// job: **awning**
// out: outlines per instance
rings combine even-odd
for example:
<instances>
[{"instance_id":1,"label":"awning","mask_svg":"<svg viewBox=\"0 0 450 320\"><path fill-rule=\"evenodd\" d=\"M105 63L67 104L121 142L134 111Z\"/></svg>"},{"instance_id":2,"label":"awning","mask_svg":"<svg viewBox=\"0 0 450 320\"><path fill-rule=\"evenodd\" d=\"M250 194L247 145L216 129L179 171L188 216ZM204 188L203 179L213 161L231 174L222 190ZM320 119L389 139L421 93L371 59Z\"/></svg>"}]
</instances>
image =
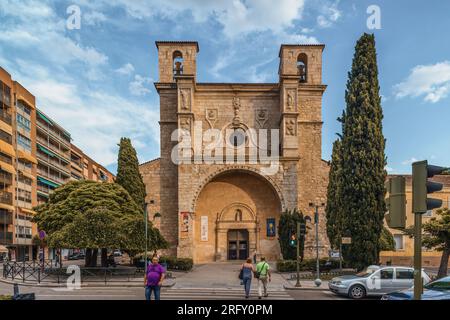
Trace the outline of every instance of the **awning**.
<instances>
[{"instance_id":1,"label":"awning","mask_svg":"<svg viewBox=\"0 0 450 320\"><path fill-rule=\"evenodd\" d=\"M32 155L25 152L21 150L18 150L18 158L20 159L24 159L34 164L36 164L38 163L35 157L32 156Z\"/></svg>"},{"instance_id":2,"label":"awning","mask_svg":"<svg viewBox=\"0 0 450 320\"><path fill-rule=\"evenodd\" d=\"M1 169L14 175L16 172L15 168L11 165L3 162L0 160L0 169Z\"/></svg>"},{"instance_id":3,"label":"awning","mask_svg":"<svg viewBox=\"0 0 450 320\"><path fill-rule=\"evenodd\" d=\"M42 183L52 187L54 188L58 188L60 185L46 179L41 177L37 177L38 181Z\"/></svg>"},{"instance_id":4,"label":"awning","mask_svg":"<svg viewBox=\"0 0 450 320\"><path fill-rule=\"evenodd\" d=\"M25 102L30 108L35 109L35 106L25 98L23 96L19 95L17 98L17 100Z\"/></svg>"},{"instance_id":5,"label":"awning","mask_svg":"<svg viewBox=\"0 0 450 320\"><path fill-rule=\"evenodd\" d=\"M31 179L34 180L37 178L30 173L25 171L19 170L20 174L21 174L26 177Z\"/></svg>"},{"instance_id":6,"label":"awning","mask_svg":"<svg viewBox=\"0 0 450 320\"><path fill-rule=\"evenodd\" d=\"M20 210L25 213L32 214L32 215L36 214L36 212L30 209L20 207Z\"/></svg>"},{"instance_id":7,"label":"awning","mask_svg":"<svg viewBox=\"0 0 450 320\"><path fill-rule=\"evenodd\" d=\"M41 112L37 111L37 115L49 124L53 126L53 122L43 114Z\"/></svg>"},{"instance_id":8,"label":"awning","mask_svg":"<svg viewBox=\"0 0 450 320\"><path fill-rule=\"evenodd\" d=\"M0 121L0 129L8 133L8 134L13 135L13 132L12 127L3 121Z\"/></svg>"},{"instance_id":9,"label":"awning","mask_svg":"<svg viewBox=\"0 0 450 320\"><path fill-rule=\"evenodd\" d=\"M46 198L49 198L49 195L43 192L38 190L37 193L38 195Z\"/></svg>"},{"instance_id":10,"label":"awning","mask_svg":"<svg viewBox=\"0 0 450 320\"><path fill-rule=\"evenodd\" d=\"M63 157L51 151L45 147L41 145L38 142L37 146L39 150L50 156L55 157L59 159L67 164L71 163L70 162L70 160L66 159Z\"/></svg>"},{"instance_id":11,"label":"awning","mask_svg":"<svg viewBox=\"0 0 450 320\"><path fill-rule=\"evenodd\" d=\"M15 207L13 206L2 203L0 203L0 208L8 210L13 212L15 211Z\"/></svg>"},{"instance_id":12,"label":"awning","mask_svg":"<svg viewBox=\"0 0 450 320\"><path fill-rule=\"evenodd\" d=\"M15 151L12 145L9 144L2 140L0 140L0 152L2 152L13 157L17 156L16 155Z\"/></svg>"}]
</instances>

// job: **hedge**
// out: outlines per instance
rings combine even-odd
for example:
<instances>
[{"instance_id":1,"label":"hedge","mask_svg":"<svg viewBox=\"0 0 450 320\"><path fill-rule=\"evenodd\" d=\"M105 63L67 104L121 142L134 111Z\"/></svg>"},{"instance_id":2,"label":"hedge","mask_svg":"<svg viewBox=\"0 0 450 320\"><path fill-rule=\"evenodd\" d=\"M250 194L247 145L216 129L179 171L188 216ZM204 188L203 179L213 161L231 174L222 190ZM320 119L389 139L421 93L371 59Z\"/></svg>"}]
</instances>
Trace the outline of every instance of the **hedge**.
<instances>
[{"instance_id":1,"label":"hedge","mask_svg":"<svg viewBox=\"0 0 450 320\"><path fill-rule=\"evenodd\" d=\"M282 272L293 272L297 270L297 265L295 260L278 260L276 265L277 271ZM323 259L319 259L319 266L321 271L329 271L333 269L339 269L339 261L333 260ZM316 259L306 259L301 261L299 267L301 271L316 271Z\"/></svg>"},{"instance_id":2,"label":"hedge","mask_svg":"<svg viewBox=\"0 0 450 320\"><path fill-rule=\"evenodd\" d=\"M168 270L173 270L188 271L192 270L193 266L193 260L189 258L179 258L171 256L163 256L159 258L159 263L162 264L166 264ZM134 258L134 264L136 267L143 268L144 266L144 260L142 255L139 255ZM149 256L147 260L151 261L151 256Z\"/></svg>"}]
</instances>

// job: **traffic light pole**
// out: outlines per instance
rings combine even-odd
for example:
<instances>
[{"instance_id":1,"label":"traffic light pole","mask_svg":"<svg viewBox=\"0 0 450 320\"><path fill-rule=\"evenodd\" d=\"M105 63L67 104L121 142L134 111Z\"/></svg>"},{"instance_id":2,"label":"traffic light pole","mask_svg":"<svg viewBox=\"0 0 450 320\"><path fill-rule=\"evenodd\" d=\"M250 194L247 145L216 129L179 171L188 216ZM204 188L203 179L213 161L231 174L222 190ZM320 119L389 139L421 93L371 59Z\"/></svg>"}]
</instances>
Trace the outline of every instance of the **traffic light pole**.
<instances>
[{"instance_id":1,"label":"traffic light pole","mask_svg":"<svg viewBox=\"0 0 450 320\"><path fill-rule=\"evenodd\" d=\"M297 278L295 287L301 287L300 280L300 267L299 263L300 251L300 236L299 238L300 232L300 222L297 222L297 231L296 235L297 239L296 244L296 265L297 273L296 278Z\"/></svg>"},{"instance_id":2,"label":"traffic light pole","mask_svg":"<svg viewBox=\"0 0 450 320\"><path fill-rule=\"evenodd\" d=\"M421 300L422 290L423 285L421 272L422 268L422 213L414 213L415 222L414 223L414 282L414 300Z\"/></svg>"}]
</instances>

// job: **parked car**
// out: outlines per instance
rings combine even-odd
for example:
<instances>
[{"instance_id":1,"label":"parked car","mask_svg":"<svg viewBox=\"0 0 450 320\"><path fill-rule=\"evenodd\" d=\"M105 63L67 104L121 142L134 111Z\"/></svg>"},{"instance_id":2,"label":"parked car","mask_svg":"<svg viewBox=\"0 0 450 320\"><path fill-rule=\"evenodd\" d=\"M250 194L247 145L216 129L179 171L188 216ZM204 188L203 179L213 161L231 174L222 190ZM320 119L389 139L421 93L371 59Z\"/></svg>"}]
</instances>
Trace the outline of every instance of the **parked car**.
<instances>
[{"instance_id":1,"label":"parked car","mask_svg":"<svg viewBox=\"0 0 450 320\"><path fill-rule=\"evenodd\" d=\"M421 299L424 300L450 300L450 276L433 281L425 285ZM398 291L383 295L381 300L414 300L414 288L404 290Z\"/></svg>"},{"instance_id":2,"label":"parked car","mask_svg":"<svg viewBox=\"0 0 450 320\"><path fill-rule=\"evenodd\" d=\"M119 250L115 250L114 252L114 256L117 257L118 257L122 256L122 252Z\"/></svg>"},{"instance_id":3,"label":"parked car","mask_svg":"<svg viewBox=\"0 0 450 320\"><path fill-rule=\"evenodd\" d=\"M393 266L380 267L378 266L371 266L364 271L355 275L349 275L333 278L329 283L329 289L333 292L340 295L345 295L354 299L361 299L367 296L381 296L385 294L409 288L413 286L414 278L414 269L409 267ZM422 269L422 277L425 285L430 282L430 278Z\"/></svg>"},{"instance_id":4,"label":"parked car","mask_svg":"<svg viewBox=\"0 0 450 320\"><path fill-rule=\"evenodd\" d=\"M73 254L72 254L68 256L68 260L78 260L80 259L77 253Z\"/></svg>"}]
</instances>

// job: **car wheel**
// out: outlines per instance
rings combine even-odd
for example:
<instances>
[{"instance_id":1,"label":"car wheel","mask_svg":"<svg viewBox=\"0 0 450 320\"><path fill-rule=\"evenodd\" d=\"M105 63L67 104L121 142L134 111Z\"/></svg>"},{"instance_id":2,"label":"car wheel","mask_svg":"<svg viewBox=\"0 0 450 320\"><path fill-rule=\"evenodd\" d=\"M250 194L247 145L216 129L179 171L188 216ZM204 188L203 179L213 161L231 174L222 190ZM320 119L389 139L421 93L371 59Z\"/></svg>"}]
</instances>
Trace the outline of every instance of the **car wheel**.
<instances>
[{"instance_id":1,"label":"car wheel","mask_svg":"<svg viewBox=\"0 0 450 320\"><path fill-rule=\"evenodd\" d=\"M361 285L355 285L351 287L349 291L349 297L353 299L361 299L365 297L366 296L366 292L365 288Z\"/></svg>"}]
</instances>

